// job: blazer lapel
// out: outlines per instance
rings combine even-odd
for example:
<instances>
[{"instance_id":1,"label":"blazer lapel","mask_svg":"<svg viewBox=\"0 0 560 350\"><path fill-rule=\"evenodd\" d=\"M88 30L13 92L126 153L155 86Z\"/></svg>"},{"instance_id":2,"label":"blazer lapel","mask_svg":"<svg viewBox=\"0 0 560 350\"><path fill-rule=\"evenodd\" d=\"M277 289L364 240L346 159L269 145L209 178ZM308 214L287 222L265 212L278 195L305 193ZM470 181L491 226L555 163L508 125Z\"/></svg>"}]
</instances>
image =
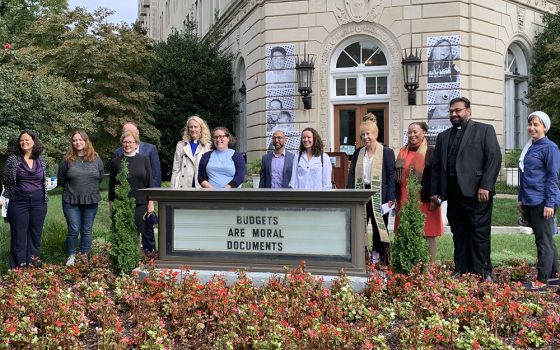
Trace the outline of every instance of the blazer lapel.
<instances>
[{"instance_id":1,"label":"blazer lapel","mask_svg":"<svg viewBox=\"0 0 560 350\"><path fill-rule=\"evenodd\" d=\"M462 151L465 146L466 142L470 139L470 135L474 132L475 132L476 124L472 119L470 120L469 120L465 129L464 132L463 136L460 143L457 155L458 156L460 155Z\"/></svg>"},{"instance_id":2,"label":"blazer lapel","mask_svg":"<svg viewBox=\"0 0 560 350\"><path fill-rule=\"evenodd\" d=\"M446 132L445 136L442 139L442 157L441 161L442 167L442 171L445 175L447 172L447 162L448 154L447 156L448 151L449 141L451 133L449 128Z\"/></svg>"}]
</instances>

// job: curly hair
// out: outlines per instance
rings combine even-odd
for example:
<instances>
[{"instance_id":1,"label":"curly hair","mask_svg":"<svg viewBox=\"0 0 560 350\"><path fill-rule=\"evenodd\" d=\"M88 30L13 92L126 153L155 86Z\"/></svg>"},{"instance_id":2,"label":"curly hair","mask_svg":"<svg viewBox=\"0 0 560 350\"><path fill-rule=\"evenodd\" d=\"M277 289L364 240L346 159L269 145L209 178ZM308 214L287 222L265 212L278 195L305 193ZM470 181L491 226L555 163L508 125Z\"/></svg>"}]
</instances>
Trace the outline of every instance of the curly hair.
<instances>
[{"instance_id":1,"label":"curly hair","mask_svg":"<svg viewBox=\"0 0 560 350\"><path fill-rule=\"evenodd\" d=\"M68 161L75 161L78 157L77 151L73 145L73 140L74 136L79 135L81 136L85 143L84 150L84 160L89 161L93 161L99 156L95 151L90 139L87 133L83 130L77 130L72 133L70 138L70 142L65 158Z\"/></svg>"},{"instance_id":2,"label":"curly hair","mask_svg":"<svg viewBox=\"0 0 560 350\"><path fill-rule=\"evenodd\" d=\"M190 142L191 140L190 136L188 132L188 125L190 121L194 121L199 124L201 130L201 134L199 142L204 146L212 144L211 139L211 135L210 130L207 124L200 116L196 115L191 115L187 120L183 129L182 138L185 142Z\"/></svg>"},{"instance_id":3,"label":"curly hair","mask_svg":"<svg viewBox=\"0 0 560 350\"><path fill-rule=\"evenodd\" d=\"M21 131L18 137L15 141L13 145L13 153L17 155L24 156L24 153L20 146L20 140L22 135L26 134L30 136L34 143L32 149L30 159L37 159L41 155L44 150L44 146L41 142L37 133L28 129L26 129Z\"/></svg>"},{"instance_id":4,"label":"curly hair","mask_svg":"<svg viewBox=\"0 0 560 350\"><path fill-rule=\"evenodd\" d=\"M301 135L302 137L304 132L308 131L312 133L313 140L313 144L311 148L313 157L314 156L318 156L319 158L322 154L324 149L324 145L321 138L319 134L314 128L308 127L302 131ZM300 143L299 150L300 154L306 151L305 147L304 147L300 137Z\"/></svg>"}]
</instances>

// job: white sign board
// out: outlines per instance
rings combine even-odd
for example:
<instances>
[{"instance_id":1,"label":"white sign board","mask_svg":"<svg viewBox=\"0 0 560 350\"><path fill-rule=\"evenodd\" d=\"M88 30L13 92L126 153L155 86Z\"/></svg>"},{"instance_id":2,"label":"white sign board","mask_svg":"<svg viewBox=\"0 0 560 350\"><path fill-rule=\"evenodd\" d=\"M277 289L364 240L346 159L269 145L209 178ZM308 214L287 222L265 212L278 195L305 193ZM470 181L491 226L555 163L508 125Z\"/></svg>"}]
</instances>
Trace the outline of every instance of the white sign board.
<instances>
[{"instance_id":1,"label":"white sign board","mask_svg":"<svg viewBox=\"0 0 560 350\"><path fill-rule=\"evenodd\" d=\"M175 209L173 225L173 250L188 252L229 252L257 254L280 254L345 256L350 254L350 209L344 208L312 209L291 208L271 209Z\"/></svg>"}]
</instances>

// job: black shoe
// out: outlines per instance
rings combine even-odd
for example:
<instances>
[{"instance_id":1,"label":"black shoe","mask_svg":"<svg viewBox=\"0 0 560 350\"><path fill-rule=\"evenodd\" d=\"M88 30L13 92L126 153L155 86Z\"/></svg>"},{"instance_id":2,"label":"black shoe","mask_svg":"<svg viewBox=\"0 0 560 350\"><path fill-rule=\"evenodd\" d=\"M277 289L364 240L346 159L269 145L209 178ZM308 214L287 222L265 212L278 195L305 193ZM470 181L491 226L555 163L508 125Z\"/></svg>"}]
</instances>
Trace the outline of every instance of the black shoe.
<instances>
[{"instance_id":1,"label":"black shoe","mask_svg":"<svg viewBox=\"0 0 560 350\"><path fill-rule=\"evenodd\" d=\"M482 276L481 281L484 282L489 283L493 283L494 281L493 277L491 276L493 275L488 275L486 274Z\"/></svg>"},{"instance_id":2,"label":"black shoe","mask_svg":"<svg viewBox=\"0 0 560 350\"><path fill-rule=\"evenodd\" d=\"M547 286L551 287L556 288L560 287L560 279L557 278L547 279Z\"/></svg>"}]
</instances>

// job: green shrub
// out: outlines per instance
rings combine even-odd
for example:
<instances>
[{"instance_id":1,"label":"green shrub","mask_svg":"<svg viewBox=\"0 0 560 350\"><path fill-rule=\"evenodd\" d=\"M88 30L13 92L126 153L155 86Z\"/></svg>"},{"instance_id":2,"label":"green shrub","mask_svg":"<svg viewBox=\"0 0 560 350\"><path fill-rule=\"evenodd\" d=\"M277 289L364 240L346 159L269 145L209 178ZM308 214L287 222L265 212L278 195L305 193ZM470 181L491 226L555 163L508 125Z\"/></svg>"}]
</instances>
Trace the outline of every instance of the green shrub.
<instances>
[{"instance_id":1,"label":"green shrub","mask_svg":"<svg viewBox=\"0 0 560 350\"><path fill-rule=\"evenodd\" d=\"M135 199L128 196L130 191L130 185L128 179L129 172L126 158L123 158L121 165L121 170L117 177L117 184L115 190L116 196L112 206L113 232L110 238L111 247L110 248L110 256L114 269L119 273L129 273L138 266L139 259L138 252L138 236L136 227L134 222L135 204Z\"/></svg>"},{"instance_id":2,"label":"green shrub","mask_svg":"<svg viewBox=\"0 0 560 350\"><path fill-rule=\"evenodd\" d=\"M414 266L428 263L429 257L427 243L424 237L424 224L425 216L420 210L419 198L420 186L412 169L408 177L407 189L408 195L408 201L399 211L399 224L391 250L391 264L394 271L399 273L410 274Z\"/></svg>"},{"instance_id":3,"label":"green shrub","mask_svg":"<svg viewBox=\"0 0 560 350\"><path fill-rule=\"evenodd\" d=\"M505 167L510 168L518 168L519 158L521 154L521 149L512 149L505 154L505 160L504 158L505 166Z\"/></svg>"}]
</instances>

